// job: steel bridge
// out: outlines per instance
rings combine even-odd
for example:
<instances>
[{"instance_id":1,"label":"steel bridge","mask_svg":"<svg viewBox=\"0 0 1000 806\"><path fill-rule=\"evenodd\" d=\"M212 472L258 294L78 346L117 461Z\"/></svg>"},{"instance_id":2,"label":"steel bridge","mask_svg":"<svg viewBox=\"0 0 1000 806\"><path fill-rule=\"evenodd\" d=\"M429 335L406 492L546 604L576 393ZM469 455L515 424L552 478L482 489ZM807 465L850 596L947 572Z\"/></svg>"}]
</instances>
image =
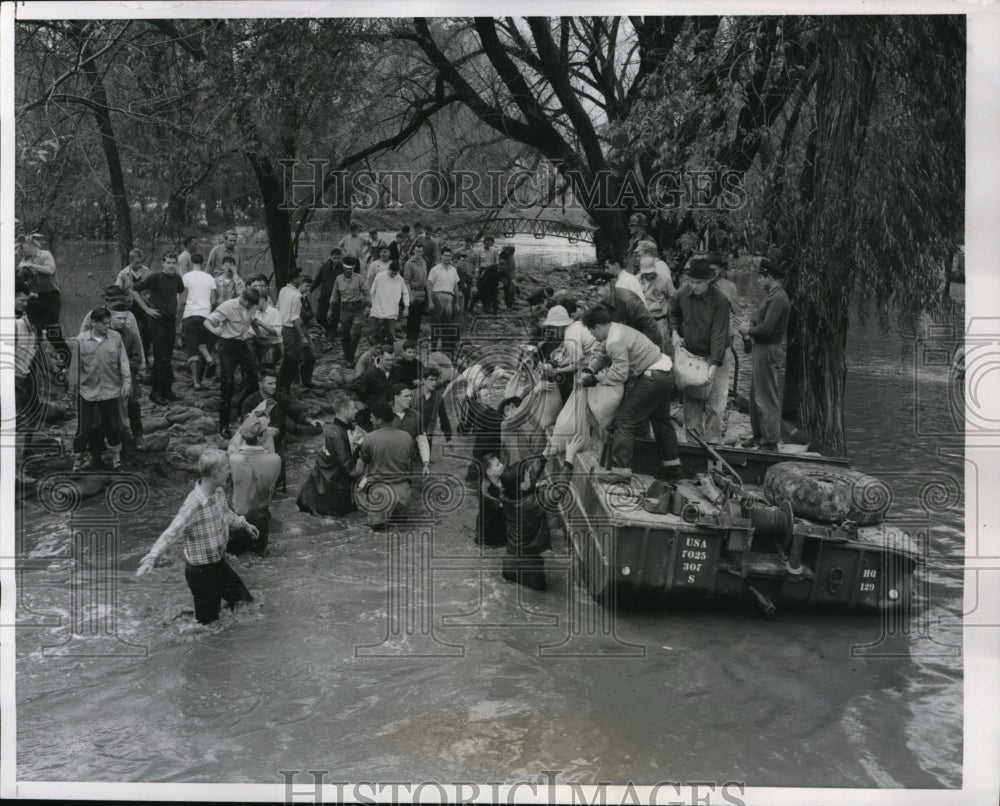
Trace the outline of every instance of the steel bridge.
<instances>
[{"instance_id":1,"label":"steel bridge","mask_svg":"<svg viewBox=\"0 0 1000 806\"><path fill-rule=\"evenodd\" d=\"M551 220L516 218L497 218L481 221L474 221L440 229L441 234L451 239L471 237L477 240L486 235L509 237L520 233L533 235L537 240L549 236L564 238L571 242L593 243L596 229Z\"/></svg>"}]
</instances>

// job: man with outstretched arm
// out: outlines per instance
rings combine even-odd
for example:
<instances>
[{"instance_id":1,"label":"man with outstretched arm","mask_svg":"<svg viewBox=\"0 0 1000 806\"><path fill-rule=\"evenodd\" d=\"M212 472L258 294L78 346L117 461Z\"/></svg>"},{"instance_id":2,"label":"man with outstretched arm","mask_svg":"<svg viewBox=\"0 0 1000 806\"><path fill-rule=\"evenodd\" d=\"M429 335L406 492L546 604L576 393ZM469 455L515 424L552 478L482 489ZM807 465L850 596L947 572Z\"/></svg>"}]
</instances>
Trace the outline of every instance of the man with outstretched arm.
<instances>
[{"instance_id":1,"label":"man with outstretched arm","mask_svg":"<svg viewBox=\"0 0 1000 806\"><path fill-rule=\"evenodd\" d=\"M243 582L226 561L225 553L231 527L243 528L256 540L259 531L243 516L235 514L226 501L224 489L230 477L229 457L222 450L208 449L201 456L199 462L200 480L189 494L172 522L141 561L136 576L143 577L153 568L159 555L184 536L185 578L194 598L195 616L198 622L205 624L217 621L223 598L232 610L239 601L253 602L253 598Z\"/></svg>"}]
</instances>

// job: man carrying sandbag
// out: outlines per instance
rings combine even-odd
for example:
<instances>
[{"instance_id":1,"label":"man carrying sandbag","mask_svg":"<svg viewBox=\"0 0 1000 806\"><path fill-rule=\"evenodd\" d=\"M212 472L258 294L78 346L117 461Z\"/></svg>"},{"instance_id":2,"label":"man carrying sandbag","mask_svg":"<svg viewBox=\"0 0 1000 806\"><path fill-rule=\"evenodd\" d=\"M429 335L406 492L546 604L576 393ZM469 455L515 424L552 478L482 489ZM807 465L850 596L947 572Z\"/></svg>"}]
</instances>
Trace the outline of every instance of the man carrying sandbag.
<instances>
[{"instance_id":1,"label":"man carrying sandbag","mask_svg":"<svg viewBox=\"0 0 1000 806\"><path fill-rule=\"evenodd\" d=\"M670 416L670 400L673 389L670 358L662 353L659 347L641 333L626 325L613 322L609 311L604 306L596 306L584 315L583 322L599 343L589 367L581 371L580 384L585 387L628 383L624 397L615 417L611 446L611 470L597 477L599 481L609 483L626 482L631 479L635 437L651 425L661 460L661 467L657 477L669 481L675 481L680 475L680 462L676 434Z\"/></svg>"},{"instance_id":2,"label":"man carrying sandbag","mask_svg":"<svg viewBox=\"0 0 1000 806\"><path fill-rule=\"evenodd\" d=\"M668 317L674 346L675 380L682 393L685 427L700 432L707 443L719 444L722 438L723 420L733 362L732 353L727 349L731 306L727 296L711 283L713 273L706 258L695 258L684 273L688 280L670 300Z\"/></svg>"}]
</instances>

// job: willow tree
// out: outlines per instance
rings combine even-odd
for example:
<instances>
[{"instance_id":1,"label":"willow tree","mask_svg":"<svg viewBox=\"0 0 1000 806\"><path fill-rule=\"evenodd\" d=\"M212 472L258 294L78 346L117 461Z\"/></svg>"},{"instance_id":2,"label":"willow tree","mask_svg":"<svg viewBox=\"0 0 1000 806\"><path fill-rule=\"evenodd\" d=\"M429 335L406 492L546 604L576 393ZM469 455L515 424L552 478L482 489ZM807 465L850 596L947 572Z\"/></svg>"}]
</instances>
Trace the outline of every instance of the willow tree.
<instances>
[{"instance_id":1,"label":"willow tree","mask_svg":"<svg viewBox=\"0 0 1000 806\"><path fill-rule=\"evenodd\" d=\"M913 321L925 310L935 311L942 304L941 281L964 227L965 30L962 16L831 17L822 20L815 88L807 109L782 136L787 144L785 165L776 165L768 174L777 181L763 213L771 223L775 253L789 269L787 286L793 303L788 342L784 413L825 443L844 450L843 403L847 378L846 341L852 305L862 316L872 302L884 326L891 321Z\"/></svg>"}]
</instances>

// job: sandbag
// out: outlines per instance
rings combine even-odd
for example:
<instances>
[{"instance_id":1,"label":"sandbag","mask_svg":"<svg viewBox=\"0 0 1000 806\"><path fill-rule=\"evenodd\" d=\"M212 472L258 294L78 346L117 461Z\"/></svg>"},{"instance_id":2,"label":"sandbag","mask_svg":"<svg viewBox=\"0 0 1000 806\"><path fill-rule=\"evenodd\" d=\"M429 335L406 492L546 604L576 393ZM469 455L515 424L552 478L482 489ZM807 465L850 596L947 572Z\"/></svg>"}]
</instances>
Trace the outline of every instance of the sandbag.
<instances>
[{"instance_id":1,"label":"sandbag","mask_svg":"<svg viewBox=\"0 0 1000 806\"><path fill-rule=\"evenodd\" d=\"M838 524L848 519L862 526L882 522L891 502L891 493L883 482L857 471L820 463L788 461L772 465L765 474L763 493L771 504L779 506L786 501L790 502L795 515L819 522Z\"/></svg>"},{"instance_id":2,"label":"sandbag","mask_svg":"<svg viewBox=\"0 0 1000 806\"><path fill-rule=\"evenodd\" d=\"M682 345L676 345L673 361L673 367L675 386L688 398L703 401L707 400L712 385L711 364L705 359L694 355Z\"/></svg>"},{"instance_id":3,"label":"sandbag","mask_svg":"<svg viewBox=\"0 0 1000 806\"><path fill-rule=\"evenodd\" d=\"M575 434L586 429L587 394L589 390L583 386L573 391L560 411L555 421L550 439L550 447L560 452L564 452L566 444Z\"/></svg>"},{"instance_id":4,"label":"sandbag","mask_svg":"<svg viewBox=\"0 0 1000 806\"><path fill-rule=\"evenodd\" d=\"M607 430L611 425L624 396L624 385L605 385L601 384L588 389L587 404L601 428Z\"/></svg>"},{"instance_id":5,"label":"sandbag","mask_svg":"<svg viewBox=\"0 0 1000 806\"><path fill-rule=\"evenodd\" d=\"M561 395L557 384L550 381L543 381L536 387L534 403L532 407L540 429L548 429L553 427L563 406Z\"/></svg>"}]
</instances>

